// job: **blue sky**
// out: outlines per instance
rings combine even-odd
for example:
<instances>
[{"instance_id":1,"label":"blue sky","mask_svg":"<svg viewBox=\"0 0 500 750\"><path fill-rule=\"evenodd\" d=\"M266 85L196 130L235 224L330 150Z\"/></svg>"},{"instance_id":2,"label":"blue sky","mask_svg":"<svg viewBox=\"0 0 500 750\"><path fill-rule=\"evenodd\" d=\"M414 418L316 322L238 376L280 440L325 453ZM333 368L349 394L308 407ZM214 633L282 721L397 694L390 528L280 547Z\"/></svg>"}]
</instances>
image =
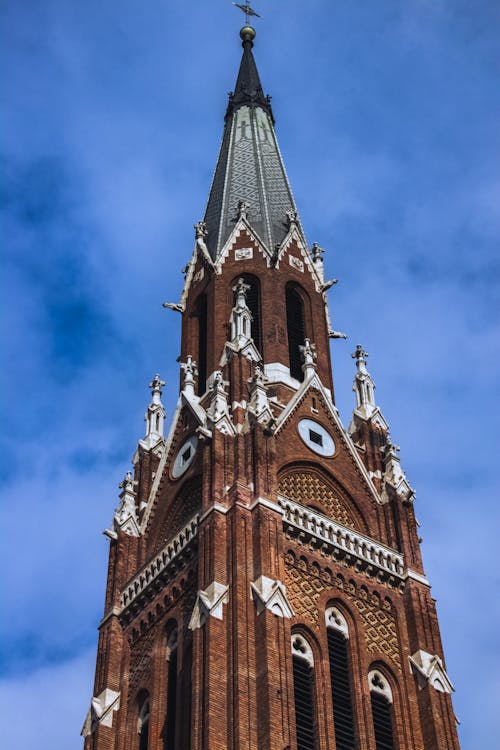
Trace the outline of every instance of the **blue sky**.
<instances>
[{"instance_id":1,"label":"blue sky","mask_svg":"<svg viewBox=\"0 0 500 750\"><path fill-rule=\"evenodd\" d=\"M202 217L221 136L227 92L233 87L239 62L239 14L228 1L44 0L4 1L2 19L4 119L1 137L1 228L4 253L2 331L4 367L2 462L4 606L0 703L12 709L1 727L8 750L81 748L79 732L91 696L98 623L103 603L108 543L100 532L108 525L117 501L117 488L141 436L150 378L158 370L167 382L164 402L171 415L178 384L179 317L160 306L181 294L182 270L193 248L193 223ZM332 351L337 402L346 425L353 405L351 353L359 342L370 352L369 368L377 384L377 396L416 494L425 565L437 602L449 674L456 687L455 702L463 750L493 747L498 738L499 670L498 462L499 256L500 215L498 45L500 6L495 0L311 0L261 1L255 52L265 90L272 95L279 140L308 240L325 246L327 275L341 280L329 294L334 327L349 334L348 342L335 341Z\"/></svg>"}]
</instances>

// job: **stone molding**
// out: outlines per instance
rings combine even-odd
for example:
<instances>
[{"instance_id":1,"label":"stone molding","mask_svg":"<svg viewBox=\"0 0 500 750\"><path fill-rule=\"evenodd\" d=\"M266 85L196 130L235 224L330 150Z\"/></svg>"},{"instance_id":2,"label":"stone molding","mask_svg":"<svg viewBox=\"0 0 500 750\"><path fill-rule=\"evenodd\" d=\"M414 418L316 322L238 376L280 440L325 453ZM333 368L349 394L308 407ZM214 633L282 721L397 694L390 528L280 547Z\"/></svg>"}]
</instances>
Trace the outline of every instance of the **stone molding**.
<instances>
[{"instance_id":1,"label":"stone molding","mask_svg":"<svg viewBox=\"0 0 500 750\"><path fill-rule=\"evenodd\" d=\"M227 604L229 599L229 587L214 580L205 590L199 590L197 596L189 624L189 630L195 630L203 626L206 622L209 616L213 617L216 619L223 620L223 604Z\"/></svg>"},{"instance_id":2,"label":"stone molding","mask_svg":"<svg viewBox=\"0 0 500 750\"><path fill-rule=\"evenodd\" d=\"M293 610L286 596L286 587L281 581L271 579L262 575L255 581L250 584L250 596L255 602L258 614L261 614L266 608L278 617L291 618L294 614Z\"/></svg>"},{"instance_id":3,"label":"stone molding","mask_svg":"<svg viewBox=\"0 0 500 750\"><path fill-rule=\"evenodd\" d=\"M120 708L120 692L106 688L96 697L92 697L90 707L87 713L81 732L81 736L86 737L94 733L97 728L100 724L108 727L112 727L113 721L113 713Z\"/></svg>"},{"instance_id":4,"label":"stone molding","mask_svg":"<svg viewBox=\"0 0 500 750\"><path fill-rule=\"evenodd\" d=\"M284 510L283 523L303 543L312 543L319 548L332 548L334 557L343 559L358 569L375 575L381 580L389 580L400 583L404 580L404 558L399 552L371 538L335 522L317 512L303 506L282 496L278 496L279 503Z\"/></svg>"},{"instance_id":5,"label":"stone molding","mask_svg":"<svg viewBox=\"0 0 500 750\"><path fill-rule=\"evenodd\" d=\"M145 595L146 591L160 580L167 575L169 568L196 536L198 532L199 515L189 521L179 533L171 539L155 557L141 569L137 575L132 579L122 591L120 600L121 608L120 612L132 605L138 597Z\"/></svg>"},{"instance_id":6,"label":"stone molding","mask_svg":"<svg viewBox=\"0 0 500 750\"><path fill-rule=\"evenodd\" d=\"M442 661L439 656L431 654L421 649L409 657L412 670L415 675L420 690L429 685L439 692L451 694L455 690L447 674Z\"/></svg>"}]
</instances>

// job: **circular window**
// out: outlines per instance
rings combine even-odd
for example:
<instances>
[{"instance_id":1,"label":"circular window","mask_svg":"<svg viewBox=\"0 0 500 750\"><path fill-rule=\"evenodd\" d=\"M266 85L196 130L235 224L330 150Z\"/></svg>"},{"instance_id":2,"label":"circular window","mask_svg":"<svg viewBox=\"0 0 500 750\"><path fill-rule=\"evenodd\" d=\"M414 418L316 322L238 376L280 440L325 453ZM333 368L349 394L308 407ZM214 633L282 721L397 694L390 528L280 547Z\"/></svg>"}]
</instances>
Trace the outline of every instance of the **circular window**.
<instances>
[{"instance_id":1,"label":"circular window","mask_svg":"<svg viewBox=\"0 0 500 750\"><path fill-rule=\"evenodd\" d=\"M174 461L172 469L172 475L175 479L179 477L186 471L193 461L195 456L198 443L198 439L194 434L184 442L178 452Z\"/></svg>"},{"instance_id":2,"label":"circular window","mask_svg":"<svg viewBox=\"0 0 500 750\"><path fill-rule=\"evenodd\" d=\"M321 424L309 419L302 419L298 425L298 429L300 436L307 446L316 453L322 456L327 457L333 456L335 449L333 438Z\"/></svg>"}]
</instances>

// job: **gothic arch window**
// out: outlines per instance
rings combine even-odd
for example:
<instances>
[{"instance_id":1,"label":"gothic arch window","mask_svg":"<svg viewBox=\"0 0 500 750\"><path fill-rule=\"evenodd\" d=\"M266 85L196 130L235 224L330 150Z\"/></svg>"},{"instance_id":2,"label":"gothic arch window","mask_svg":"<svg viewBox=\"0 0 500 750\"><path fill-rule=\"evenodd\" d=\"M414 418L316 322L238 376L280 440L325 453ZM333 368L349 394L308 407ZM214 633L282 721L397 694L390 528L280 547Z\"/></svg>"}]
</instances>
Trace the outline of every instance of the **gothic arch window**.
<instances>
[{"instance_id":1,"label":"gothic arch window","mask_svg":"<svg viewBox=\"0 0 500 750\"><path fill-rule=\"evenodd\" d=\"M198 324L198 350L197 355L198 377L198 395L202 396L206 389L207 371L207 298L203 293L198 299L196 303L195 312Z\"/></svg>"},{"instance_id":2,"label":"gothic arch window","mask_svg":"<svg viewBox=\"0 0 500 750\"><path fill-rule=\"evenodd\" d=\"M349 649L349 630L347 622L344 616L336 606L331 606L326 609L325 616L326 624L332 699L336 750L354 750L357 746L355 738L353 702L352 697L352 680Z\"/></svg>"},{"instance_id":3,"label":"gothic arch window","mask_svg":"<svg viewBox=\"0 0 500 750\"><path fill-rule=\"evenodd\" d=\"M299 347L303 345L306 335L305 326L304 303L303 299L296 286L288 284L286 288L286 315L289 355L290 371L291 377L303 382L304 376L302 369L302 360Z\"/></svg>"},{"instance_id":4,"label":"gothic arch window","mask_svg":"<svg viewBox=\"0 0 500 750\"><path fill-rule=\"evenodd\" d=\"M376 750L396 750L394 739L393 714L393 694L388 680L382 672L377 669L372 669L368 675L375 740L375 746Z\"/></svg>"},{"instance_id":5,"label":"gothic arch window","mask_svg":"<svg viewBox=\"0 0 500 750\"><path fill-rule=\"evenodd\" d=\"M251 336L260 354L262 355L262 337L261 314L260 287L260 283L258 278L252 274L240 274L234 281L231 286L234 286L238 278L242 278L249 287L246 293L246 301L252 317L251 330ZM233 305L235 300L234 294Z\"/></svg>"},{"instance_id":6,"label":"gothic arch window","mask_svg":"<svg viewBox=\"0 0 500 750\"><path fill-rule=\"evenodd\" d=\"M149 742L149 729L150 707L149 693L145 692L140 696L139 703L139 710L137 728L137 732L139 737L138 750L148 750Z\"/></svg>"},{"instance_id":7,"label":"gothic arch window","mask_svg":"<svg viewBox=\"0 0 500 750\"><path fill-rule=\"evenodd\" d=\"M163 744L164 750L172 750L175 746L176 729L177 695L178 647L178 630L175 626L171 631L167 641L167 689L166 714L164 732L164 740Z\"/></svg>"},{"instance_id":8,"label":"gothic arch window","mask_svg":"<svg viewBox=\"0 0 500 750\"><path fill-rule=\"evenodd\" d=\"M302 635L294 633L291 640L292 648L294 696L296 723L297 750L315 750L316 746L314 680L314 662L313 653L310 645Z\"/></svg>"}]
</instances>

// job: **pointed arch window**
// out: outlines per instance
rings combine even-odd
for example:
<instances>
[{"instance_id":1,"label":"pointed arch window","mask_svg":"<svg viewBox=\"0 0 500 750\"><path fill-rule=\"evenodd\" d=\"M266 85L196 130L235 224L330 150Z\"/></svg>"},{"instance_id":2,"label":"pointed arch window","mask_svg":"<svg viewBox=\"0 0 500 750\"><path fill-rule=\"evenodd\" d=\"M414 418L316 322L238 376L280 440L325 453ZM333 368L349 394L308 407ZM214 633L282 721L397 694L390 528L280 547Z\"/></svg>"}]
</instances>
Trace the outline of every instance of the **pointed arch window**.
<instances>
[{"instance_id":1,"label":"pointed arch window","mask_svg":"<svg viewBox=\"0 0 500 750\"><path fill-rule=\"evenodd\" d=\"M197 361L198 369L198 395L201 396L205 392L207 376L207 296L204 294L199 297L196 306L196 315L198 323L198 357Z\"/></svg>"},{"instance_id":2,"label":"pointed arch window","mask_svg":"<svg viewBox=\"0 0 500 750\"><path fill-rule=\"evenodd\" d=\"M165 750L171 750L175 747L176 729L177 695L178 635L178 631L176 627L171 633L167 642L167 697L166 714L163 746Z\"/></svg>"},{"instance_id":3,"label":"pointed arch window","mask_svg":"<svg viewBox=\"0 0 500 750\"><path fill-rule=\"evenodd\" d=\"M355 737L352 692L352 680L350 667L349 646L349 633L347 621L337 607L330 607L326 610L325 617L326 623L332 698L336 750L356 750L357 745Z\"/></svg>"},{"instance_id":4,"label":"pointed arch window","mask_svg":"<svg viewBox=\"0 0 500 750\"><path fill-rule=\"evenodd\" d=\"M149 730L150 704L149 695L146 693L140 702L140 706L138 718L138 733L139 737L138 750L148 750L149 742Z\"/></svg>"},{"instance_id":5,"label":"pointed arch window","mask_svg":"<svg viewBox=\"0 0 500 750\"><path fill-rule=\"evenodd\" d=\"M302 370L302 360L299 346L304 345L305 335L304 306L302 298L297 289L290 285L286 287L286 314L290 369L290 373L292 377L300 381L304 380L304 374Z\"/></svg>"},{"instance_id":6,"label":"pointed arch window","mask_svg":"<svg viewBox=\"0 0 500 750\"><path fill-rule=\"evenodd\" d=\"M292 648L294 695L296 724L297 750L316 750L316 741L314 697L314 663L312 650L306 639L298 634L292 634Z\"/></svg>"},{"instance_id":7,"label":"pointed arch window","mask_svg":"<svg viewBox=\"0 0 500 750\"><path fill-rule=\"evenodd\" d=\"M242 274L237 278L243 278L244 283L250 286L246 293L246 302L252 316L251 329L251 336L260 354L262 355L262 343L260 301L260 283L258 278L251 274ZM234 299L237 299L235 294Z\"/></svg>"},{"instance_id":8,"label":"pointed arch window","mask_svg":"<svg viewBox=\"0 0 500 750\"><path fill-rule=\"evenodd\" d=\"M371 670L368 676L375 740L375 746L376 750L396 750L394 739L393 714L393 700L392 691L388 681L384 675L378 670Z\"/></svg>"}]
</instances>

